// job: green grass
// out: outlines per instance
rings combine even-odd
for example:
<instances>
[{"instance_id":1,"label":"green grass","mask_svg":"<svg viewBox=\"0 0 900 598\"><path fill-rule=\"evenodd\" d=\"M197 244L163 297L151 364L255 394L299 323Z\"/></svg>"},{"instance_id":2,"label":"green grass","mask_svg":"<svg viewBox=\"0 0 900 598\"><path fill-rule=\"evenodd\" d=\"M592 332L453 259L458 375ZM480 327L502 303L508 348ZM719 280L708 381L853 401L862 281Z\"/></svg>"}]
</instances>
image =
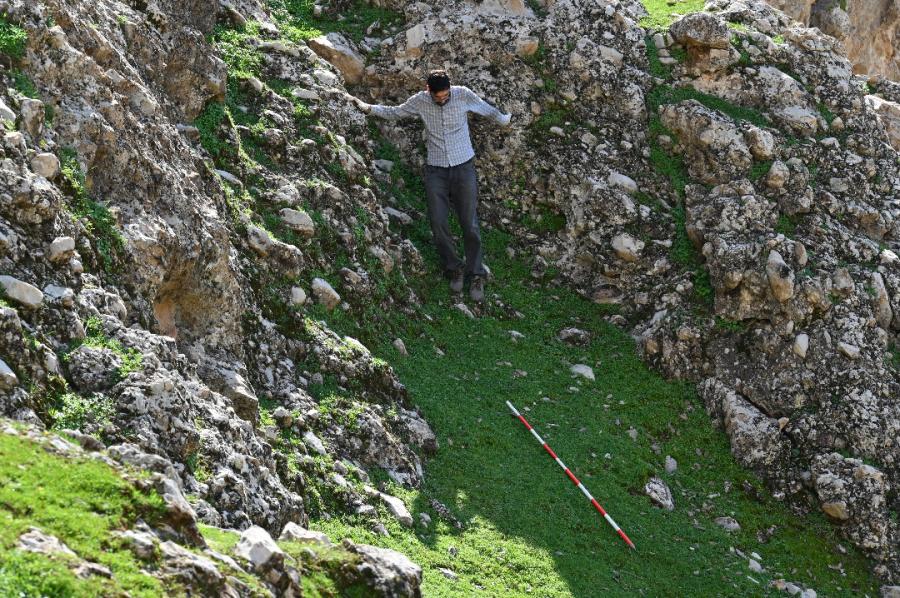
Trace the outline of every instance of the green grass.
<instances>
[{"instance_id":1,"label":"green grass","mask_svg":"<svg viewBox=\"0 0 900 598\"><path fill-rule=\"evenodd\" d=\"M0 596L20 596L87 597L120 595L126 591L134 597L154 597L168 594L160 582L141 570L147 565L137 560L123 543L110 535L112 531L132 528L140 517L152 524L163 514L164 506L160 496L142 494L110 467L97 461L67 459L51 454L34 442L15 436L0 433ZM82 558L109 567L113 573L112 580L94 576L87 579L78 579L67 565L67 559L59 556L48 557L15 549L18 537L33 526L59 538Z\"/></svg>"},{"instance_id":2,"label":"green grass","mask_svg":"<svg viewBox=\"0 0 900 598\"><path fill-rule=\"evenodd\" d=\"M442 448L427 464L423 488L411 491L388 482L388 491L404 499L413 514L428 512L434 522L431 528L404 529L381 511L391 536L377 536L359 516L314 518L310 525L331 535L401 550L423 567L425 596L468 596L481 589L485 595L521 596L676 595L761 595L776 574L813 587L825 596L855 588L874 594L877 587L860 555L837 553L837 531L818 514L801 520L774 500L753 498L762 484L734 463L725 434L714 430L693 390L686 384L666 383L638 360L632 339L602 319L610 311L561 289L531 287L528 264L508 259L504 250L511 238L492 229L484 232L486 256L498 279L487 290L499 294L505 307L487 307L484 315L472 321L454 309L444 281L438 277L433 248L421 248L431 268L430 278L419 281L417 291L432 322L393 319L369 343L375 353L390 361L437 434ZM637 543L638 552L630 552L507 410L507 398L519 407L558 453ZM678 506L672 513L651 506L641 490L650 474L667 478ZM559 329L574 325L591 331L594 341L585 348L571 348L554 340ZM728 552L731 547L760 552L768 572L748 580L747 562ZM568 374L571 362L594 366L596 383L579 383ZM430 505L431 498L443 502L465 526L461 531L440 519ZM711 521L727 514L741 522L742 530L730 536ZM400 356L389 342L398 334L404 338L410 356ZM681 464L674 475L664 474L663 459L668 453ZM755 534L774 525L778 529L769 543L760 544ZM353 332L339 317L325 316L339 333ZM437 569L451 568L460 578L450 582ZM526 338L511 343L509 330L522 332ZM841 561L847 577L828 567ZM626 432L633 426L639 432L636 442ZM513 377L515 369L527 371L527 377ZM524 313L523 320L510 315L513 309Z\"/></svg>"},{"instance_id":3,"label":"green grass","mask_svg":"<svg viewBox=\"0 0 900 598\"><path fill-rule=\"evenodd\" d=\"M5 14L0 16L0 53L14 59L21 59L24 55L28 37L27 32L20 27L9 22Z\"/></svg>"},{"instance_id":4,"label":"green grass","mask_svg":"<svg viewBox=\"0 0 900 598\"><path fill-rule=\"evenodd\" d=\"M20 70L15 70L11 71L12 82L14 89L26 97L33 99L39 99L39 92L34 84L27 75Z\"/></svg>"},{"instance_id":5,"label":"green grass","mask_svg":"<svg viewBox=\"0 0 900 598\"><path fill-rule=\"evenodd\" d=\"M94 242L102 270L107 273L114 273L117 269L117 258L124 253L125 244L124 239L111 212L107 207L91 198L86 188L85 177L78 162L76 153L72 150L64 150L60 153L61 169L65 182L65 189L71 197L70 208L74 217L83 221Z\"/></svg>"},{"instance_id":6,"label":"green grass","mask_svg":"<svg viewBox=\"0 0 900 598\"><path fill-rule=\"evenodd\" d=\"M640 20L640 25L645 28L655 30L666 30L672 22L679 18L672 15L683 15L701 11L705 4L705 0L685 0L674 6L668 5L667 0L642 0L642 3L649 14Z\"/></svg>"},{"instance_id":7,"label":"green grass","mask_svg":"<svg viewBox=\"0 0 900 598\"><path fill-rule=\"evenodd\" d=\"M343 20L329 15L315 17L313 11L314 2L310 0L268 0L269 8L280 22L282 31L287 38L299 43L330 32L339 32L358 43L364 38L368 27L379 20L382 30L401 29L405 22L403 15L396 11L371 5L358 0L347 10L342 12Z\"/></svg>"},{"instance_id":8,"label":"green grass","mask_svg":"<svg viewBox=\"0 0 900 598\"><path fill-rule=\"evenodd\" d=\"M738 121L745 121L762 128L768 127L769 123L760 112L752 108L737 105L720 98L700 92L688 87L678 88L662 85L652 89L647 98L648 107L653 109L651 114L655 114L657 105L670 104L692 99L699 102L708 108L718 111Z\"/></svg>"},{"instance_id":9,"label":"green grass","mask_svg":"<svg viewBox=\"0 0 900 598\"><path fill-rule=\"evenodd\" d=\"M660 60L659 54L659 50L654 43L652 34L645 37L645 46L651 75L666 80L672 79L672 71L671 66L663 64Z\"/></svg>"}]
</instances>

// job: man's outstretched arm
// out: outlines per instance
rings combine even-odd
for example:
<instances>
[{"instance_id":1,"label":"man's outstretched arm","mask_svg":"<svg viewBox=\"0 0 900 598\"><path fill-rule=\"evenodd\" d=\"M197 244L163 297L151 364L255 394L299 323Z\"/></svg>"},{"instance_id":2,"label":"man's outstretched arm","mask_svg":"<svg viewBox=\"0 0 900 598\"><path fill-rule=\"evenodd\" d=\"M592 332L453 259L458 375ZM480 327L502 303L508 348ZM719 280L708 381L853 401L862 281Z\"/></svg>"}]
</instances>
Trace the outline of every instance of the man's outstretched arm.
<instances>
[{"instance_id":1,"label":"man's outstretched arm","mask_svg":"<svg viewBox=\"0 0 900 598\"><path fill-rule=\"evenodd\" d=\"M504 114L498 109L488 103L467 87L463 87L465 99L468 105L468 109L473 112L482 116L489 118L501 126L505 126L509 125L511 118L511 114Z\"/></svg>"},{"instance_id":2,"label":"man's outstretched arm","mask_svg":"<svg viewBox=\"0 0 900 598\"><path fill-rule=\"evenodd\" d=\"M376 105L368 104L354 97L352 99L359 109L366 114L371 114L378 117L389 120L399 120L416 116L419 116L418 106L419 94L414 94L402 104L397 106Z\"/></svg>"}]
</instances>

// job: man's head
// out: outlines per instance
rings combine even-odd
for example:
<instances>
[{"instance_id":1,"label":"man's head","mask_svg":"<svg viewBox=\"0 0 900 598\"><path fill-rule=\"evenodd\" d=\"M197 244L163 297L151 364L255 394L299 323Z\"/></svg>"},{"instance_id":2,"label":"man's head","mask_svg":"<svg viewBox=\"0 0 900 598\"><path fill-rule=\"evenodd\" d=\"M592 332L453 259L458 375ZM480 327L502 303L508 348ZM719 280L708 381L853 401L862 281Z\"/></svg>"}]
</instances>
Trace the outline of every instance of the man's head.
<instances>
[{"instance_id":1,"label":"man's head","mask_svg":"<svg viewBox=\"0 0 900 598\"><path fill-rule=\"evenodd\" d=\"M433 101L439 105L445 104L450 98L450 79L445 70L432 70L429 74L426 83L426 88L429 92Z\"/></svg>"}]
</instances>

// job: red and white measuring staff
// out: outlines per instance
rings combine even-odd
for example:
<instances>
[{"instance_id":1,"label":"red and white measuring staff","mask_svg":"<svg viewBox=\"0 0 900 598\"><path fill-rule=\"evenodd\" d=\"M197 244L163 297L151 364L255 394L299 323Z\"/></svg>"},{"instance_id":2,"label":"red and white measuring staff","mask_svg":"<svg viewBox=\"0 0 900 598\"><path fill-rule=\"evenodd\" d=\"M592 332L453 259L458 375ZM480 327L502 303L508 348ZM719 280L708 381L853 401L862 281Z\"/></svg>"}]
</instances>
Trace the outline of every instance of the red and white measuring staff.
<instances>
[{"instance_id":1,"label":"red and white measuring staff","mask_svg":"<svg viewBox=\"0 0 900 598\"><path fill-rule=\"evenodd\" d=\"M547 452L564 471L569 478L589 500L595 508L606 520L626 543L630 548L635 549L634 544L578 479L560 459L543 439L539 435L528 422L516 409L509 400L506 403L514 415L521 421Z\"/></svg>"}]
</instances>

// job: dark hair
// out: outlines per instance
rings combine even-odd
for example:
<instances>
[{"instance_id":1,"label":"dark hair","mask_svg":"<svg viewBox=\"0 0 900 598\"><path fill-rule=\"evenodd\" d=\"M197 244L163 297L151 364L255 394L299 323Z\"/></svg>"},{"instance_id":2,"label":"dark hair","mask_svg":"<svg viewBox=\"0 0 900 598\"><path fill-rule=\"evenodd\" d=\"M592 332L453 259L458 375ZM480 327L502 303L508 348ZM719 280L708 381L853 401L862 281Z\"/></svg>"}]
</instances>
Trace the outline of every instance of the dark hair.
<instances>
[{"instance_id":1,"label":"dark hair","mask_svg":"<svg viewBox=\"0 0 900 598\"><path fill-rule=\"evenodd\" d=\"M437 92L449 89L450 87L450 79L445 70L441 69L429 71L427 80L427 84L431 92Z\"/></svg>"}]
</instances>

